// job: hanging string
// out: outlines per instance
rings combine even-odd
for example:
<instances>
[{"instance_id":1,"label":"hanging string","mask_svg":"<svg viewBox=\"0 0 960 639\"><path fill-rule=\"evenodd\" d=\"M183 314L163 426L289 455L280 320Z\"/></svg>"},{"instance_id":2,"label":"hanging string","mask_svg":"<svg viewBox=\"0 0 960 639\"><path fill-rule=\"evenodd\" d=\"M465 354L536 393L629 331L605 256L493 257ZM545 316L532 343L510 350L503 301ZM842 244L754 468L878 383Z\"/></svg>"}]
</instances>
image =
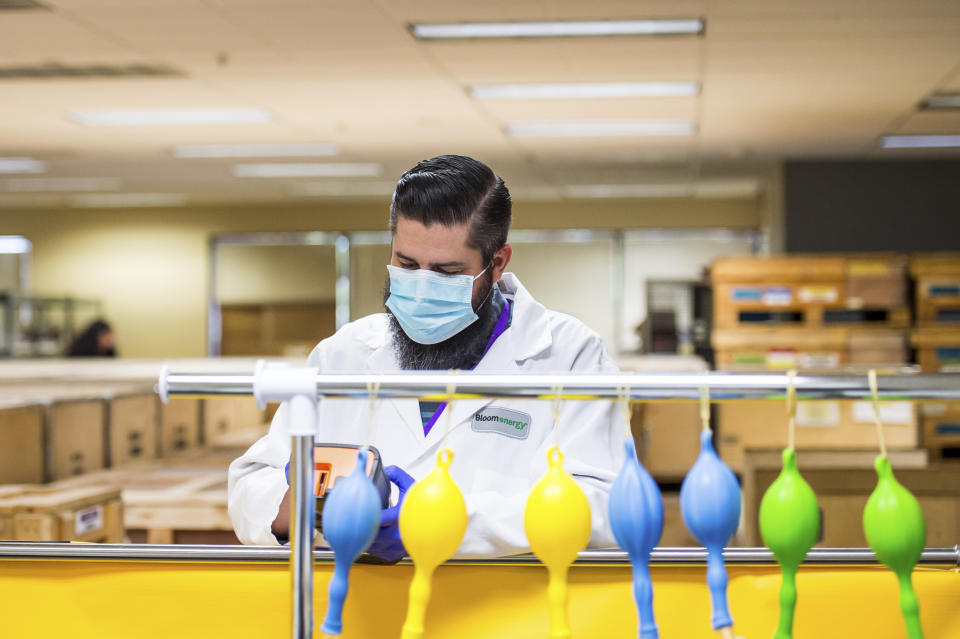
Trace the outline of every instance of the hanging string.
<instances>
[{"instance_id":1,"label":"hanging string","mask_svg":"<svg viewBox=\"0 0 960 639\"><path fill-rule=\"evenodd\" d=\"M618 383L618 394L622 416L624 421L624 431L625 437L632 438L632 426L631 422L632 414L632 408L630 404L630 391L628 383L621 386Z\"/></svg>"},{"instance_id":2,"label":"hanging string","mask_svg":"<svg viewBox=\"0 0 960 639\"><path fill-rule=\"evenodd\" d=\"M797 370L791 370L787 372L787 383L786 406L788 421L788 448L792 450L795 449L796 417L797 411L797 398L795 386L795 378L797 374Z\"/></svg>"},{"instance_id":3,"label":"hanging string","mask_svg":"<svg viewBox=\"0 0 960 639\"><path fill-rule=\"evenodd\" d=\"M557 384L552 386L553 398L553 419L554 423L553 434L553 443L559 450L559 421L562 405L562 384Z\"/></svg>"},{"instance_id":4,"label":"hanging string","mask_svg":"<svg viewBox=\"0 0 960 639\"><path fill-rule=\"evenodd\" d=\"M447 394L446 417L444 423L444 428L441 446L441 450L447 448L447 438L450 430L454 401L456 394L456 383L455 376L460 372L459 369L452 369L447 372L451 377L447 387Z\"/></svg>"},{"instance_id":5,"label":"hanging string","mask_svg":"<svg viewBox=\"0 0 960 639\"><path fill-rule=\"evenodd\" d=\"M700 415L703 431L710 431L710 392L709 385L700 385Z\"/></svg>"},{"instance_id":6,"label":"hanging string","mask_svg":"<svg viewBox=\"0 0 960 639\"><path fill-rule=\"evenodd\" d=\"M886 457L887 453L886 448L881 417L878 390L877 374L876 370L871 369L868 374L869 385L872 397L872 404L880 448L881 456Z\"/></svg>"},{"instance_id":7,"label":"hanging string","mask_svg":"<svg viewBox=\"0 0 960 639\"><path fill-rule=\"evenodd\" d=\"M375 382L366 382L367 390L369 401L369 414L363 448L364 452L368 450L372 443L373 428L375 412L377 407L377 398L381 383L379 379Z\"/></svg>"}]
</instances>

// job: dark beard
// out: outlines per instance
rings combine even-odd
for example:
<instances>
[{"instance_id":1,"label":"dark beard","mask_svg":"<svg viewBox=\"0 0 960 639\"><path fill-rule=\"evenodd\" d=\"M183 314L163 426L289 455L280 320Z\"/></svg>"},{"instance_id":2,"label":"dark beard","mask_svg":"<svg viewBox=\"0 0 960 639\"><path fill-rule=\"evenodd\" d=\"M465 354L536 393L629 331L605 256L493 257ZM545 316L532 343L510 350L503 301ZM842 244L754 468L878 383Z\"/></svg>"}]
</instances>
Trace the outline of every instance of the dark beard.
<instances>
[{"instance_id":1,"label":"dark beard","mask_svg":"<svg viewBox=\"0 0 960 639\"><path fill-rule=\"evenodd\" d=\"M498 318L492 316L492 274L485 275L488 285L486 294L481 297L482 302L474 310L480 318L449 339L435 344L421 344L411 339L405 332L394 315L386 308L389 319L389 329L393 338L395 354L402 370L434 370L471 369L479 362ZM389 277L384 289L384 303L389 296Z\"/></svg>"}]
</instances>

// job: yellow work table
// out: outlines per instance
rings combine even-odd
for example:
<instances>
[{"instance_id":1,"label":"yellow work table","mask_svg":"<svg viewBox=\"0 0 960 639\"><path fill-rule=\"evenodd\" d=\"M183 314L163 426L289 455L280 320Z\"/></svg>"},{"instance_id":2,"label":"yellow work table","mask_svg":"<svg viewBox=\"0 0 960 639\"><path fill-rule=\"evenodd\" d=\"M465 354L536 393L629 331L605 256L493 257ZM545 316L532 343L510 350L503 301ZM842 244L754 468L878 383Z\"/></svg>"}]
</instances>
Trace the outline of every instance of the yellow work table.
<instances>
[{"instance_id":1,"label":"yellow work table","mask_svg":"<svg viewBox=\"0 0 960 639\"><path fill-rule=\"evenodd\" d=\"M14 638L125 639L240 638L263 639L289 636L291 600L289 550L282 548L226 546L157 546L36 543L0 543L0 636ZM427 618L427 637L450 639L544 639L548 636L547 574L534 558L520 557L511 559L450 562L437 570ZM799 597L795 630L797 639L899 639L905 637L895 576L876 563L868 549L813 549L798 576ZM621 639L637 638L637 621L631 588L631 568L622 552L584 552L570 571L570 612L574 638ZM712 639L709 598L705 583L704 551L694 548L659 548L651 558L656 613L662 639ZM344 638L399 638L413 566L404 562L393 566L355 565L344 615ZM737 633L748 639L770 639L777 624L779 571L766 549L728 549L729 599ZM926 639L960 637L960 552L955 548L927 549L914 575ZM315 552L315 637L325 608L327 583L333 568L331 552Z\"/></svg>"}]
</instances>

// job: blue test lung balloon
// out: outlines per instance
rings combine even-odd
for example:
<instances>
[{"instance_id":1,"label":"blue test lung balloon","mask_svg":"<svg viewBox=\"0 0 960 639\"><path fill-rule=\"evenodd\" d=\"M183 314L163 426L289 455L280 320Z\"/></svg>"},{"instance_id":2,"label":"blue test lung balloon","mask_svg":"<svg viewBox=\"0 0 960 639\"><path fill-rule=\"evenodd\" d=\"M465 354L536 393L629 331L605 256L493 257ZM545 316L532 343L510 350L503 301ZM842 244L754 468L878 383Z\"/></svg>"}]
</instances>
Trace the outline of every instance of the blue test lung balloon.
<instances>
[{"instance_id":1,"label":"blue test lung balloon","mask_svg":"<svg viewBox=\"0 0 960 639\"><path fill-rule=\"evenodd\" d=\"M701 433L701 448L698 458L682 483L680 496L682 516L688 529L708 551L707 583L711 592L713 613L712 620L714 629L732 626L733 622L727 604L727 575L723 560L722 551L738 528L741 506L741 491L735 475L718 457L712 444L712 431L706 430Z\"/></svg>"},{"instance_id":2,"label":"blue test lung balloon","mask_svg":"<svg viewBox=\"0 0 960 639\"><path fill-rule=\"evenodd\" d=\"M371 545L378 531L381 511L381 497L366 471L367 450L359 450L356 468L346 477L338 478L325 501L322 513L323 534L335 555L334 572L329 585L328 605L321 631L328 635L340 635L342 631L342 612L348 589L349 571L355 559Z\"/></svg>"},{"instance_id":3,"label":"blue test lung balloon","mask_svg":"<svg viewBox=\"0 0 960 639\"><path fill-rule=\"evenodd\" d=\"M629 554L633 568L633 589L639 617L639 639L658 639L659 635L653 612L653 591L649 568L650 553L659 541L663 531L664 517L662 497L657 485L649 473L638 461L633 438L627 438L624 443L626 458L609 494L609 513L612 531L620 547Z\"/></svg>"}]
</instances>

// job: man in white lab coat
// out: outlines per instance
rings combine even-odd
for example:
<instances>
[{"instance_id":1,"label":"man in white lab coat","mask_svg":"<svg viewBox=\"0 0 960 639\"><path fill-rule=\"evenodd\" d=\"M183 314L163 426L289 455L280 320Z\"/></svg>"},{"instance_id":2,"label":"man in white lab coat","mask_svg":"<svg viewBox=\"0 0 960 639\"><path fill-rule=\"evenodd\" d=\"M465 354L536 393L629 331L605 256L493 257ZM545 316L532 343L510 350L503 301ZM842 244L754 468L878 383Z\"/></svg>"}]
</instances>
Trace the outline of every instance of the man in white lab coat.
<instances>
[{"instance_id":1,"label":"man in white lab coat","mask_svg":"<svg viewBox=\"0 0 960 639\"><path fill-rule=\"evenodd\" d=\"M391 205L392 250L385 313L368 316L346 325L316 347L307 362L322 372L381 372L460 369L488 373L609 373L618 371L599 336L575 318L548 310L536 301L512 273L505 272L513 251L506 241L511 219L510 195L502 180L481 162L461 156L442 156L418 163L400 178ZM506 556L530 551L523 526L524 506L531 487L547 471L546 452L556 439L565 456L564 465L588 496L592 521L591 547L615 545L607 519L607 494L623 458L623 426L614 407L607 402L565 402L555 434L552 402L539 400L461 400L453 403L447 445L454 453L451 474L465 496L469 519L458 557ZM382 511L381 528L369 552L392 561L405 554L396 525L399 506L408 486L434 468L450 406L413 399L380 400L374 419L372 441L380 451L395 489L394 506ZM253 544L274 544L286 536L289 524L288 485L284 469L290 457L290 440L286 433L287 407L281 405L267 434L231 465L229 475L229 512L240 541ZM319 402L320 442L363 444L371 405L366 401L329 399Z\"/></svg>"}]
</instances>

